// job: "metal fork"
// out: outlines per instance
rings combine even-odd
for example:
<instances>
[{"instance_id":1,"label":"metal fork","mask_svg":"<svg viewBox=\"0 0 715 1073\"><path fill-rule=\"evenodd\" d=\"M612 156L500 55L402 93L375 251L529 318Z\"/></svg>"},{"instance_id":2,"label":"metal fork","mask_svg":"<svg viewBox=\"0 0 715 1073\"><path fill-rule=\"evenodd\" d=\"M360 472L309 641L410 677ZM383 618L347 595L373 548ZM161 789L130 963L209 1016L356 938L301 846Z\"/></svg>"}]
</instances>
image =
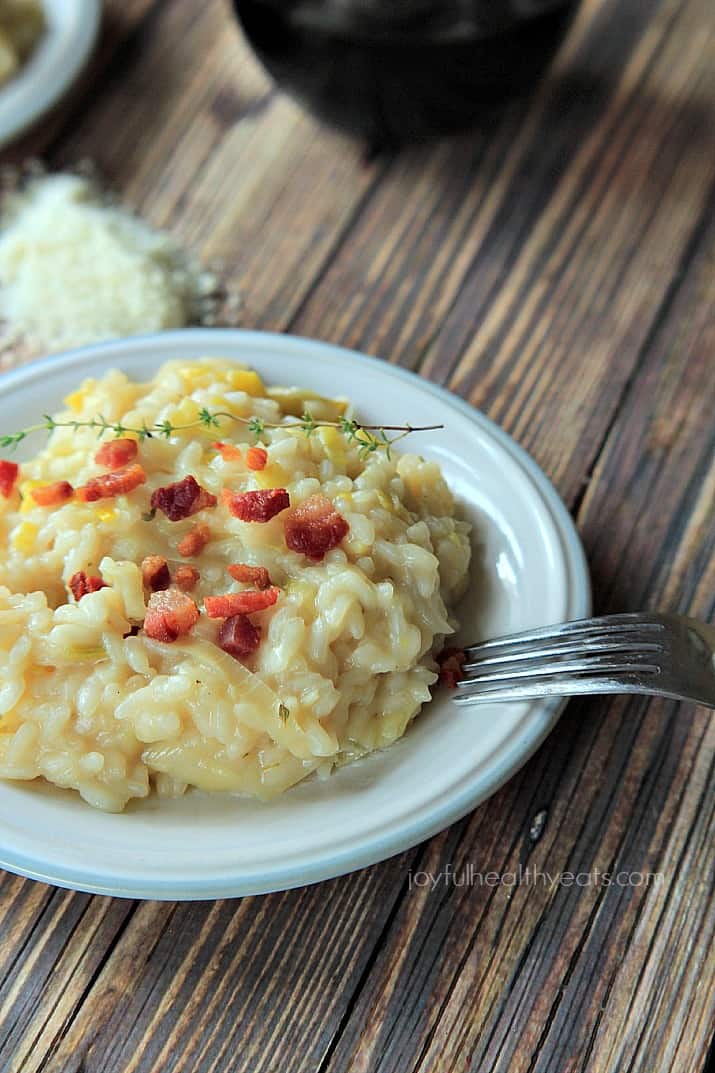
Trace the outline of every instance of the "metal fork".
<instances>
[{"instance_id":1,"label":"metal fork","mask_svg":"<svg viewBox=\"0 0 715 1073\"><path fill-rule=\"evenodd\" d=\"M463 650L466 657L455 696L456 702L461 704L583 694L640 693L690 701L715 708L715 627L681 615L632 613L580 620L506 636L469 646Z\"/></svg>"}]
</instances>

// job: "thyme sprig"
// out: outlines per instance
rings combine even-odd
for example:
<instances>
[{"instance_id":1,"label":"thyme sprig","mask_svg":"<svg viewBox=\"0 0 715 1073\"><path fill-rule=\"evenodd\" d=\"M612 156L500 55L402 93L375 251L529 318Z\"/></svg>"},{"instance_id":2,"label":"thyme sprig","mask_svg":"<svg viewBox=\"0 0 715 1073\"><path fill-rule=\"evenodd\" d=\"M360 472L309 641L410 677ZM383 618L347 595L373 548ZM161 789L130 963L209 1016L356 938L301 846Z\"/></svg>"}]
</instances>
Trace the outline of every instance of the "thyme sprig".
<instances>
[{"instance_id":1,"label":"thyme sprig","mask_svg":"<svg viewBox=\"0 0 715 1073\"><path fill-rule=\"evenodd\" d=\"M307 409L300 419L278 422L269 422L255 416L245 417L222 411L213 411L203 408L198 411L197 421L176 425L167 419L151 424L143 423L140 427L127 425L120 421L109 421L101 414L87 420L73 419L60 422L46 413L42 421L11 434L0 435L0 449L14 449L29 436L40 431L51 433L58 428L82 429L86 428L95 429L99 438L110 433L120 437L130 434L136 435L140 442L155 437L168 439L176 433L198 428L207 430L220 429L222 419L245 425L257 443L262 441L266 430L277 428L299 430L309 437L321 428L337 428L349 442L357 445L360 455L364 457L380 449L384 449L389 459L391 446L413 432L440 430L445 426L440 424L427 426L397 425L364 425L353 419L342 417L336 421L317 420Z\"/></svg>"}]
</instances>

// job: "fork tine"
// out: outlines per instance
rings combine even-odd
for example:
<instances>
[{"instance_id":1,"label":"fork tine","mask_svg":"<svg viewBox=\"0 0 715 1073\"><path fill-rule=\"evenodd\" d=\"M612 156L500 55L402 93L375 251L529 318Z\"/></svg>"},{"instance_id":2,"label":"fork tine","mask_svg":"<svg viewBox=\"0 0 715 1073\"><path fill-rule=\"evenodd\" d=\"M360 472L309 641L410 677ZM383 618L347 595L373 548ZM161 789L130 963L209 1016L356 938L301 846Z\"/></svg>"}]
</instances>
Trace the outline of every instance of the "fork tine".
<instances>
[{"instance_id":1,"label":"fork tine","mask_svg":"<svg viewBox=\"0 0 715 1073\"><path fill-rule=\"evenodd\" d=\"M468 647L462 669L464 677L455 684L454 701L463 705L486 701L520 700L581 694L636 693L655 695L702 704L715 709L715 626L678 615L629 614L542 628Z\"/></svg>"},{"instance_id":2,"label":"fork tine","mask_svg":"<svg viewBox=\"0 0 715 1073\"><path fill-rule=\"evenodd\" d=\"M652 640L653 636L665 632L665 627L658 617L632 614L589 619L571 623L562 623L489 640L465 647L464 652L468 655L501 649L509 649L515 646L534 647L545 642L578 641L584 643L604 637L614 637L620 634L623 638L630 637L638 641Z\"/></svg>"},{"instance_id":3,"label":"fork tine","mask_svg":"<svg viewBox=\"0 0 715 1073\"><path fill-rule=\"evenodd\" d=\"M480 667L471 673L466 675L457 682L457 689L463 692L473 684L483 685L487 683L502 684L514 681L547 677L568 674L581 674L600 675L632 673L651 674L660 672L660 665L652 660L651 654L645 655L640 660L631 652L597 655L587 655L577 658L552 659L551 661L537 662L526 660L505 664L501 669L488 666L483 671Z\"/></svg>"},{"instance_id":4,"label":"fork tine","mask_svg":"<svg viewBox=\"0 0 715 1073\"><path fill-rule=\"evenodd\" d=\"M473 689L453 696L454 703L461 706L473 705L482 702L496 703L501 702L527 700L546 697L561 697L578 695L639 693L651 695L655 694L682 700L682 694L659 685L657 679L642 681L638 675L629 677L625 675L614 678L585 675L581 677L565 675L557 678L534 677L511 685L473 682Z\"/></svg>"},{"instance_id":5,"label":"fork tine","mask_svg":"<svg viewBox=\"0 0 715 1073\"><path fill-rule=\"evenodd\" d=\"M557 639L553 642L534 642L529 645L516 644L499 649L487 648L483 650L478 646L472 646L472 657L465 662L462 669L466 673L474 669L512 664L517 661L528 660L539 660L549 657L560 657L584 653L584 642L567 637L562 640ZM663 651L663 643L654 635L647 641L626 639L619 633L611 641L603 633L600 640L588 641L588 655L600 653L654 653Z\"/></svg>"}]
</instances>

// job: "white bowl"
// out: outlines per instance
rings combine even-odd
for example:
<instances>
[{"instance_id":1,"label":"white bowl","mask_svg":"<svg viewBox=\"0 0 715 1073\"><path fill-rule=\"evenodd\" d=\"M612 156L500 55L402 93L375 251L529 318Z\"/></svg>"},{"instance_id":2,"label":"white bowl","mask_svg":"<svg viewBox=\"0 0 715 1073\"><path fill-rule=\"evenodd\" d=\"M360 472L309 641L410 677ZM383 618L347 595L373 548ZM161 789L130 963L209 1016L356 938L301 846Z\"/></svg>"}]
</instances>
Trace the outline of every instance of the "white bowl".
<instances>
[{"instance_id":1,"label":"white bowl","mask_svg":"<svg viewBox=\"0 0 715 1073\"><path fill-rule=\"evenodd\" d=\"M339 770L327 780L310 779L269 804L228 796L191 793L176 801L153 798L130 805L125 814L113 815L92 810L78 796L40 783L0 782L0 866L60 886L135 898L192 899L263 893L329 878L384 859L436 833L489 796L525 762L556 723L563 701L459 707L441 690L396 745ZM136 378L149 378L165 359L224 355L254 366L268 382L301 385L329 394L347 394L356 404L359 417L371 423L445 424L444 431L411 435L408 448L437 460L475 528L475 562L472 587L462 606L463 640L585 616L590 608L588 573L580 541L566 509L540 469L504 432L461 400L406 370L333 346L288 336L223 330L197 329L110 342L48 359L0 378L0 432L10 432L55 409L82 378L118 366Z\"/></svg>"},{"instance_id":2,"label":"white bowl","mask_svg":"<svg viewBox=\"0 0 715 1073\"><path fill-rule=\"evenodd\" d=\"M33 53L13 78L0 87L0 147L5 145L35 123L65 95L84 67L91 53L99 31L101 16L101 0L43 0L47 26Z\"/></svg>"}]
</instances>

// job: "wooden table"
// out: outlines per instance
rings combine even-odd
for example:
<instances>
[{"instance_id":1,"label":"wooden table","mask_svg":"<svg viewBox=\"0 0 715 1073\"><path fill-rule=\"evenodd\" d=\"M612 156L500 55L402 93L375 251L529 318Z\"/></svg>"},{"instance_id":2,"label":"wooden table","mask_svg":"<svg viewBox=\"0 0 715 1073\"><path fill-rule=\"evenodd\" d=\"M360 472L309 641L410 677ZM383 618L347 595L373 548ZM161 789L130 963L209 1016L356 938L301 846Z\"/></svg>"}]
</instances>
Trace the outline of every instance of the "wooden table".
<instances>
[{"instance_id":1,"label":"wooden table","mask_svg":"<svg viewBox=\"0 0 715 1073\"><path fill-rule=\"evenodd\" d=\"M589 556L598 612L661 607L711 618L715 588L715 271L715 66L712 0L585 0L565 48L533 99L513 105L493 129L366 163L359 147L317 125L272 86L248 52L222 0L111 0L99 62L72 104L6 158L40 152L57 168L90 156L124 197L211 260L223 260L229 285L242 293L243 325L315 336L381 355L451 387L506 428L545 468L576 518ZM210 903L133 902L73 893L3 875L0 906L0 1069L27 1073L355 1071L696 1072L705 1068L715 1015L713 866L715 721L705 710L662 701L594 699L574 702L540 752L490 801L430 842L364 871L323 884L274 896ZM544 873L629 872L629 880L415 887L409 871L441 872L447 865L506 875L526 866ZM538 841L528 833L538 813L545 822Z\"/></svg>"}]
</instances>

